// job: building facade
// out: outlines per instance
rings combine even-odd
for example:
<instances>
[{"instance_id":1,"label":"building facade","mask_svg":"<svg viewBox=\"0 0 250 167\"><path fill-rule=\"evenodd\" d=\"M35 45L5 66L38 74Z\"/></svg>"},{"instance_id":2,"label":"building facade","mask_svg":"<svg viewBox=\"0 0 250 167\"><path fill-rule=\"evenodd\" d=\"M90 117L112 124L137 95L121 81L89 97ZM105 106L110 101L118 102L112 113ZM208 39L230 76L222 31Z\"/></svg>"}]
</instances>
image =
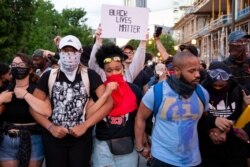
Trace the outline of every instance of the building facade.
<instances>
[{"instance_id":1,"label":"building facade","mask_svg":"<svg viewBox=\"0 0 250 167\"><path fill-rule=\"evenodd\" d=\"M189 44L193 43L199 48L201 57L207 64L214 60L222 60L228 56L228 44L227 40L228 36L233 29L237 30L238 29L242 30L250 34L250 0L193 0L191 6L182 7L184 12L182 16L175 24L173 28L174 33L173 35L178 45L183 44Z\"/></svg>"}]
</instances>

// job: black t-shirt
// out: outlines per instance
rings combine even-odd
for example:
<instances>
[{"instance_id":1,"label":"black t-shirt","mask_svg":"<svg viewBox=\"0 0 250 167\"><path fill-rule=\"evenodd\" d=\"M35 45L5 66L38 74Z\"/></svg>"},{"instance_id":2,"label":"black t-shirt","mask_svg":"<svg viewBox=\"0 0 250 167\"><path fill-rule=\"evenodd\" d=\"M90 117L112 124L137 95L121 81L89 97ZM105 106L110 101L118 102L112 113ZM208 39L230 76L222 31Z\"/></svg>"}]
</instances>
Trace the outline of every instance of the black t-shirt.
<instances>
[{"instance_id":1,"label":"black t-shirt","mask_svg":"<svg viewBox=\"0 0 250 167\"><path fill-rule=\"evenodd\" d=\"M141 90L143 90L143 86L147 84L150 80L151 77L154 76L154 72L152 68L147 66L145 66L143 70L140 71L140 72L134 80L133 83L137 85Z\"/></svg>"},{"instance_id":2,"label":"black t-shirt","mask_svg":"<svg viewBox=\"0 0 250 167\"><path fill-rule=\"evenodd\" d=\"M5 109L1 115L0 116L0 122L17 123L31 123L36 122L29 112L29 105L25 100L25 99L17 99L14 93L11 102L7 103L5 103ZM34 86L36 85L31 83L27 89L28 92L32 94L36 86Z\"/></svg>"},{"instance_id":3,"label":"black t-shirt","mask_svg":"<svg viewBox=\"0 0 250 167\"><path fill-rule=\"evenodd\" d=\"M63 72L59 72L56 80L52 88L51 97L52 110L52 114L49 119L56 125L62 126L66 128L70 128L80 124L84 121L83 109L87 101L88 96L86 90L86 88L82 80L80 73L76 74L76 78L73 82L69 81ZM103 83L99 75L95 71L88 69L90 96L96 98L95 90ZM44 92L48 95L49 93L48 81L50 73L50 71L46 71L48 72L44 73L39 82L37 88ZM66 141L70 140L75 140L71 135L67 135L64 140Z\"/></svg>"},{"instance_id":4,"label":"black t-shirt","mask_svg":"<svg viewBox=\"0 0 250 167\"><path fill-rule=\"evenodd\" d=\"M106 140L110 139L123 137L128 136L134 136L134 126L135 118L137 111L138 110L135 110L127 114L117 117L108 117L108 116L98 123L96 127L96 137L100 140ZM134 84L128 83L130 87L134 93L136 97L138 106L139 106L142 96L142 92L139 87Z\"/></svg>"}]
</instances>

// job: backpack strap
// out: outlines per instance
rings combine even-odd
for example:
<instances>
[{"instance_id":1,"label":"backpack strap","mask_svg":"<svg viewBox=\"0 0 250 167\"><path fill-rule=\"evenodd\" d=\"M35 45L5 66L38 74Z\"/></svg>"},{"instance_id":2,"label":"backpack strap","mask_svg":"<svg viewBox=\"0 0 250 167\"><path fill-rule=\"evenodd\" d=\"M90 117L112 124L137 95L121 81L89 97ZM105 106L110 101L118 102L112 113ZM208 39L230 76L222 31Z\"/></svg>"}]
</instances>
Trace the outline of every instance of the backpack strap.
<instances>
[{"instance_id":1,"label":"backpack strap","mask_svg":"<svg viewBox=\"0 0 250 167\"><path fill-rule=\"evenodd\" d=\"M59 70L59 68L55 68L57 69L51 69L48 82L49 94L50 99L51 97L52 89L54 84L56 80L57 75Z\"/></svg>"},{"instance_id":2,"label":"backpack strap","mask_svg":"<svg viewBox=\"0 0 250 167\"><path fill-rule=\"evenodd\" d=\"M196 92L196 93L200 99L203 105L205 111L205 107L206 101L204 93L200 85L197 85L195 90Z\"/></svg>"},{"instance_id":3,"label":"backpack strap","mask_svg":"<svg viewBox=\"0 0 250 167\"><path fill-rule=\"evenodd\" d=\"M81 66L81 76L82 80L87 92L88 97L90 97L90 86L88 72L88 68L85 66Z\"/></svg>"},{"instance_id":4,"label":"backpack strap","mask_svg":"<svg viewBox=\"0 0 250 167\"><path fill-rule=\"evenodd\" d=\"M160 105L162 101L163 91L163 82L160 82L158 83L153 86L154 96L154 101L153 112L154 116L156 116L158 112Z\"/></svg>"}]
</instances>

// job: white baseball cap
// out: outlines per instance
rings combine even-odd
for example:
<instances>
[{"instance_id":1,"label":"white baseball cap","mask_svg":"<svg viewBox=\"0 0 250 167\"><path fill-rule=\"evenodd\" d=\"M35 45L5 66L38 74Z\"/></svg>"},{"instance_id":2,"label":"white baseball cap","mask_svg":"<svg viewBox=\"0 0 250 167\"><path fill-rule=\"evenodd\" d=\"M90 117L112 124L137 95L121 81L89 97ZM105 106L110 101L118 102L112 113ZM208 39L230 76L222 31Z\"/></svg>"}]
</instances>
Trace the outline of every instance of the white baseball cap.
<instances>
[{"instance_id":1,"label":"white baseball cap","mask_svg":"<svg viewBox=\"0 0 250 167\"><path fill-rule=\"evenodd\" d=\"M71 46L75 48L75 49L79 51L80 49L81 51L82 47L80 40L76 37L72 35L68 35L64 37L60 40L59 45L59 49L61 49L66 46Z\"/></svg>"}]
</instances>

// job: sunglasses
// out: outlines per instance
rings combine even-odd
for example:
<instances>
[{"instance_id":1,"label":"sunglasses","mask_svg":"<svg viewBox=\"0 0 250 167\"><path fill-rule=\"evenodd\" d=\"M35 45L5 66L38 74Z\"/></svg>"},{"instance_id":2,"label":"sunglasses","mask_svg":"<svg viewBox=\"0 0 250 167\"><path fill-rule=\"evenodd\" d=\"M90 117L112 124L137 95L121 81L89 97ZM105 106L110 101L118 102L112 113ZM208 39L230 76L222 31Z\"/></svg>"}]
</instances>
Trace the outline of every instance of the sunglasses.
<instances>
[{"instance_id":1,"label":"sunglasses","mask_svg":"<svg viewBox=\"0 0 250 167\"><path fill-rule=\"evenodd\" d=\"M113 61L117 62L121 62L122 61L120 57L116 56L114 57L109 57L104 59L103 62L105 64L109 63Z\"/></svg>"},{"instance_id":2,"label":"sunglasses","mask_svg":"<svg viewBox=\"0 0 250 167\"><path fill-rule=\"evenodd\" d=\"M232 75L227 73L227 72L221 69L217 69L213 70L208 70L208 72L209 76L213 79L227 81Z\"/></svg>"}]
</instances>

